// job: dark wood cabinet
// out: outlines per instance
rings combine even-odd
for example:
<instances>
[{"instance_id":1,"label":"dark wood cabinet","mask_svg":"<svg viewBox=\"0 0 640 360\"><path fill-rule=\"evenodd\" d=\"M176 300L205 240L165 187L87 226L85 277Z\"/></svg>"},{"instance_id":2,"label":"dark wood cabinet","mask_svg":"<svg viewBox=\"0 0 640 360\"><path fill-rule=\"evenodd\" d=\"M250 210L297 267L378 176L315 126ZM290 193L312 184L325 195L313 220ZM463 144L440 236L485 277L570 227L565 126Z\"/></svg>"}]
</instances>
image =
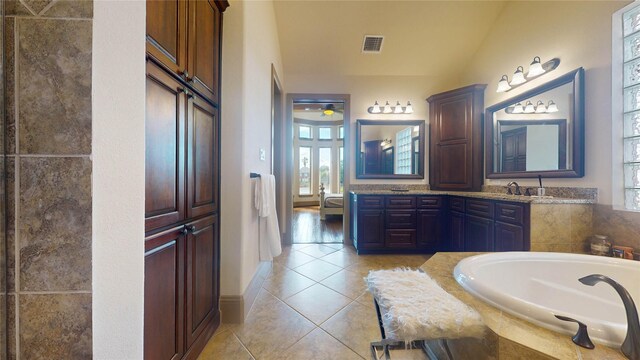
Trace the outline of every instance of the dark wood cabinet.
<instances>
[{"instance_id":1,"label":"dark wood cabinet","mask_svg":"<svg viewBox=\"0 0 640 360\"><path fill-rule=\"evenodd\" d=\"M494 230L495 234L495 247L496 251L524 251L529 249L525 242L524 226L505 223L496 221Z\"/></svg>"},{"instance_id":2,"label":"dark wood cabinet","mask_svg":"<svg viewBox=\"0 0 640 360\"><path fill-rule=\"evenodd\" d=\"M430 184L432 189L439 190L474 191L480 191L483 180L483 126L482 122L484 107L484 90L487 86L478 84L434 95L428 98L430 113L431 128L430 137Z\"/></svg>"},{"instance_id":3,"label":"dark wood cabinet","mask_svg":"<svg viewBox=\"0 0 640 360\"><path fill-rule=\"evenodd\" d=\"M445 217L442 210L435 210L419 209L417 212L417 247L425 250L428 252L434 252L440 250L440 244L442 243L443 231L445 227Z\"/></svg>"},{"instance_id":4,"label":"dark wood cabinet","mask_svg":"<svg viewBox=\"0 0 640 360\"><path fill-rule=\"evenodd\" d=\"M391 249L397 248L402 249L416 249L416 229L387 229L385 235L385 247Z\"/></svg>"},{"instance_id":5,"label":"dark wood cabinet","mask_svg":"<svg viewBox=\"0 0 640 360\"><path fill-rule=\"evenodd\" d=\"M494 251L494 223L492 219L488 219L468 214L465 217L465 234L464 251L471 252L483 252Z\"/></svg>"},{"instance_id":6,"label":"dark wood cabinet","mask_svg":"<svg viewBox=\"0 0 640 360\"><path fill-rule=\"evenodd\" d=\"M354 239L357 249L380 249L384 247L384 210L380 209L360 209L357 214L357 237Z\"/></svg>"},{"instance_id":7,"label":"dark wood cabinet","mask_svg":"<svg viewBox=\"0 0 640 360\"><path fill-rule=\"evenodd\" d=\"M146 154L145 227L146 232L145 281L145 326L144 359L196 359L220 323L219 301L220 251L219 229L220 133L219 102L222 13L228 5L228 1L212 0L147 0L147 66L145 138Z\"/></svg>"},{"instance_id":8,"label":"dark wood cabinet","mask_svg":"<svg viewBox=\"0 0 640 360\"><path fill-rule=\"evenodd\" d=\"M382 159L381 149L379 140L373 140L364 142L364 174L380 174L382 169L381 159Z\"/></svg>"},{"instance_id":9,"label":"dark wood cabinet","mask_svg":"<svg viewBox=\"0 0 640 360\"><path fill-rule=\"evenodd\" d=\"M448 246L445 246L444 249L455 252L460 252L465 251L464 245L465 241L465 215L462 213L454 211L449 212L449 242Z\"/></svg>"},{"instance_id":10,"label":"dark wood cabinet","mask_svg":"<svg viewBox=\"0 0 640 360\"><path fill-rule=\"evenodd\" d=\"M219 175L217 169L219 169L219 132L218 111L212 106L197 95L191 95L189 102L188 112L187 147L187 170L188 176L187 195L187 217L192 218L214 212L218 205L218 189Z\"/></svg>"},{"instance_id":11,"label":"dark wood cabinet","mask_svg":"<svg viewBox=\"0 0 640 360\"><path fill-rule=\"evenodd\" d=\"M148 237L145 241L145 261L144 340L145 358L171 360L181 359L185 349L183 332L184 326L184 266L185 244L185 232L183 227L178 227L168 231Z\"/></svg>"},{"instance_id":12,"label":"dark wood cabinet","mask_svg":"<svg viewBox=\"0 0 640 360\"><path fill-rule=\"evenodd\" d=\"M209 217L187 224L186 228L189 232L186 244L187 255L186 260L186 315L186 341L187 347L191 346L196 339L217 316L219 287L218 279L219 269L219 259L220 255L218 237L219 230L216 216Z\"/></svg>"},{"instance_id":13,"label":"dark wood cabinet","mask_svg":"<svg viewBox=\"0 0 640 360\"><path fill-rule=\"evenodd\" d=\"M185 218L184 187L184 140L186 103L187 98L184 92L185 88L172 77L153 63L147 61L145 136L146 134L145 189L145 229L149 231L179 222Z\"/></svg>"}]
</instances>

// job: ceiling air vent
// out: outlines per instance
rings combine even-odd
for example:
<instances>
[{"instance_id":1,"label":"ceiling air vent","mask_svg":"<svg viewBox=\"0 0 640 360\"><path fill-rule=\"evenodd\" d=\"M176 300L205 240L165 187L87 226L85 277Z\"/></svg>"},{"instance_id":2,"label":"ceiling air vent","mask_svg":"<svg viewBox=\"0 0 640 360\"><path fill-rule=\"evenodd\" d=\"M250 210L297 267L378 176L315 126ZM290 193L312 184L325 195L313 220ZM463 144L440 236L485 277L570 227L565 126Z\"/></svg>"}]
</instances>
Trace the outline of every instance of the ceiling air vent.
<instances>
[{"instance_id":1,"label":"ceiling air vent","mask_svg":"<svg viewBox=\"0 0 640 360\"><path fill-rule=\"evenodd\" d=\"M378 35L365 35L363 43L362 52L365 53L379 53L381 52L384 36Z\"/></svg>"}]
</instances>

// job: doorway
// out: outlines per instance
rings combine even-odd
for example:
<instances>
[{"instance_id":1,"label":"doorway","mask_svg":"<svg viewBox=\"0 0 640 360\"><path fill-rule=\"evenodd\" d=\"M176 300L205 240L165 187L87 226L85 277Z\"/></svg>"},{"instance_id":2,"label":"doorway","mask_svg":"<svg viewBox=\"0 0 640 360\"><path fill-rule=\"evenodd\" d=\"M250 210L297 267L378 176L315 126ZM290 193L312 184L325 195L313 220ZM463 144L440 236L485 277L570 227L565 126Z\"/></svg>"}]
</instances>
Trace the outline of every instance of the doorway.
<instances>
[{"instance_id":1,"label":"doorway","mask_svg":"<svg viewBox=\"0 0 640 360\"><path fill-rule=\"evenodd\" d=\"M348 217L349 211L347 194L349 182L349 152L344 150L349 148L349 95L299 94L288 94L287 99L287 134L285 147L287 151L287 167L288 171L286 191L287 199L287 218L291 220L287 232L291 234L288 244L297 243L344 243L344 234L348 234Z\"/></svg>"}]
</instances>

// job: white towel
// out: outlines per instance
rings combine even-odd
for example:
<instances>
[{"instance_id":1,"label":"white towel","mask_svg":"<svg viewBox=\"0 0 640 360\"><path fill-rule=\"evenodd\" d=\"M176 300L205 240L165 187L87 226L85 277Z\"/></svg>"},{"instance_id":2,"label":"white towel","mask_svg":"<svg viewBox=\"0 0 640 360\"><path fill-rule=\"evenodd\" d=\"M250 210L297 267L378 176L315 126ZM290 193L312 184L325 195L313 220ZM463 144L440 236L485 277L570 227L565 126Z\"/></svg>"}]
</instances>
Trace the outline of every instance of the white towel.
<instances>
[{"instance_id":1,"label":"white towel","mask_svg":"<svg viewBox=\"0 0 640 360\"><path fill-rule=\"evenodd\" d=\"M259 253L261 261L270 261L281 253L281 240L276 209L275 188L275 177L270 174L261 174L260 178L255 183L255 197L254 202L260 218L265 218L266 222L265 236L260 235Z\"/></svg>"}]
</instances>

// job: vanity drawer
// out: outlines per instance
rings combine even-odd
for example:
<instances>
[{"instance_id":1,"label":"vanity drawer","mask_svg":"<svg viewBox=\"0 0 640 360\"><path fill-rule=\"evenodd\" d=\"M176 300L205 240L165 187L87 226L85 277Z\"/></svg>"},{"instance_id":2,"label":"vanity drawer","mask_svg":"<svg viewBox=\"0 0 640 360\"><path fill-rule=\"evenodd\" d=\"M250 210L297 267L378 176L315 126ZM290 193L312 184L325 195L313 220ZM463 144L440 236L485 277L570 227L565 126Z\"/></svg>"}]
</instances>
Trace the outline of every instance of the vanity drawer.
<instances>
[{"instance_id":1,"label":"vanity drawer","mask_svg":"<svg viewBox=\"0 0 640 360\"><path fill-rule=\"evenodd\" d=\"M498 202L495 205L495 220L515 224L523 224L524 220L524 205L518 204Z\"/></svg>"},{"instance_id":2,"label":"vanity drawer","mask_svg":"<svg viewBox=\"0 0 640 360\"><path fill-rule=\"evenodd\" d=\"M362 195L357 197L358 205L359 208L368 209L380 209L384 207L384 196L378 195Z\"/></svg>"},{"instance_id":3,"label":"vanity drawer","mask_svg":"<svg viewBox=\"0 0 640 360\"><path fill-rule=\"evenodd\" d=\"M420 208L434 209L438 209L442 207L443 199L442 197L438 196L421 196L417 198L417 207Z\"/></svg>"},{"instance_id":4,"label":"vanity drawer","mask_svg":"<svg viewBox=\"0 0 640 360\"><path fill-rule=\"evenodd\" d=\"M481 217L493 219L494 205L490 200L468 199L466 201L466 213Z\"/></svg>"},{"instance_id":5,"label":"vanity drawer","mask_svg":"<svg viewBox=\"0 0 640 360\"><path fill-rule=\"evenodd\" d=\"M416 229L416 210L387 210L386 213L385 224L386 228L391 229Z\"/></svg>"},{"instance_id":6,"label":"vanity drawer","mask_svg":"<svg viewBox=\"0 0 640 360\"><path fill-rule=\"evenodd\" d=\"M408 229L397 230L386 230L385 237L385 247L390 248L416 248L416 230L406 230Z\"/></svg>"},{"instance_id":7,"label":"vanity drawer","mask_svg":"<svg viewBox=\"0 0 640 360\"><path fill-rule=\"evenodd\" d=\"M416 209L416 196L386 196L386 208L391 209Z\"/></svg>"},{"instance_id":8,"label":"vanity drawer","mask_svg":"<svg viewBox=\"0 0 640 360\"><path fill-rule=\"evenodd\" d=\"M455 197L451 197L449 200L450 208L452 210L464 213L465 209L465 200L462 198Z\"/></svg>"}]
</instances>

